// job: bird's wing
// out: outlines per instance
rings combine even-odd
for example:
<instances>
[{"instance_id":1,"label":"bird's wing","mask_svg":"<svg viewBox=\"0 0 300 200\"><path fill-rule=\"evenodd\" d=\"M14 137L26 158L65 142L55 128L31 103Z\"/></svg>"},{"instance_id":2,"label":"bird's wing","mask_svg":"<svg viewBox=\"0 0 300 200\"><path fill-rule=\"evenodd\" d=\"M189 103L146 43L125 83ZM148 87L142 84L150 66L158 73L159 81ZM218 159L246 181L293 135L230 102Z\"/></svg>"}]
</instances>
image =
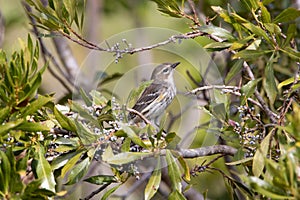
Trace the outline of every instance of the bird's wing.
<instances>
[{"instance_id":1,"label":"bird's wing","mask_svg":"<svg viewBox=\"0 0 300 200\"><path fill-rule=\"evenodd\" d=\"M153 83L151 85L147 87L139 98L136 103L133 107L133 109L138 111L145 115L145 113L141 112L154 101L159 99L162 98L163 98L163 92L160 90L162 89L161 84ZM132 112L130 118L132 118L135 116Z\"/></svg>"}]
</instances>

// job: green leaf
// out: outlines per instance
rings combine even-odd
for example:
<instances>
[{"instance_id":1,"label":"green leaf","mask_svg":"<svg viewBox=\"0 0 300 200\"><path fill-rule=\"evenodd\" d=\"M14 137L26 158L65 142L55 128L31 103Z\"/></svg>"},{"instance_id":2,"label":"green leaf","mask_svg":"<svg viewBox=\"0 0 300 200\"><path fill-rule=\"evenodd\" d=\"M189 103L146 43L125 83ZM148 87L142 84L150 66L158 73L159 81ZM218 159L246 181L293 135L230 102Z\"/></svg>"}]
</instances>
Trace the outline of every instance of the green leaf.
<instances>
[{"instance_id":1,"label":"green leaf","mask_svg":"<svg viewBox=\"0 0 300 200\"><path fill-rule=\"evenodd\" d=\"M1 109L0 110L0 124L2 124L7 118L10 113L11 110L10 107L7 106Z\"/></svg>"},{"instance_id":2,"label":"green leaf","mask_svg":"<svg viewBox=\"0 0 300 200\"><path fill-rule=\"evenodd\" d=\"M48 97L40 95L39 95L37 99L36 99L27 106L21 109L23 110L21 110L22 116L24 116L25 117L34 113L48 103L53 101L53 97Z\"/></svg>"},{"instance_id":3,"label":"green leaf","mask_svg":"<svg viewBox=\"0 0 300 200\"><path fill-rule=\"evenodd\" d=\"M251 59L251 60L255 58L259 58L257 57L265 55L274 51L270 50L241 50L243 51L239 51L238 53L233 56L233 59L238 59L242 58L247 59Z\"/></svg>"},{"instance_id":4,"label":"green leaf","mask_svg":"<svg viewBox=\"0 0 300 200\"><path fill-rule=\"evenodd\" d=\"M295 197L289 196L284 196L284 190L280 188L276 187L265 181L256 177L250 176L252 177L247 178L247 182L249 182L248 184L256 191L261 194L272 199L295 199Z\"/></svg>"},{"instance_id":5,"label":"green leaf","mask_svg":"<svg viewBox=\"0 0 300 200\"><path fill-rule=\"evenodd\" d=\"M161 170L160 157L157 158L157 163L156 167L151 176L146 186L144 194L144 198L145 200L149 200L155 195L158 190L161 180Z\"/></svg>"},{"instance_id":6,"label":"green leaf","mask_svg":"<svg viewBox=\"0 0 300 200\"><path fill-rule=\"evenodd\" d=\"M278 91L276 85L274 73L273 66L273 62L275 61L274 54L275 56L275 51L269 60L265 68L265 78L263 82L265 86L266 87L264 87L271 104L274 104Z\"/></svg>"},{"instance_id":7,"label":"green leaf","mask_svg":"<svg viewBox=\"0 0 300 200\"><path fill-rule=\"evenodd\" d=\"M262 2L258 2L259 6L261 10L261 14L262 20L264 23L270 23L271 21L271 16L268 10L264 5Z\"/></svg>"},{"instance_id":8,"label":"green leaf","mask_svg":"<svg viewBox=\"0 0 300 200\"><path fill-rule=\"evenodd\" d=\"M78 182L86 173L88 169L90 164L90 160L88 156L87 158L86 158L78 164L71 170L69 175L68 176L68 181L67 181L66 185L70 185Z\"/></svg>"},{"instance_id":9,"label":"green leaf","mask_svg":"<svg viewBox=\"0 0 300 200\"><path fill-rule=\"evenodd\" d=\"M299 16L300 18L300 10L295 9L295 8L290 7L284 10L278 15L277 16L274 20L274 23L280 23L292 21L298 18Z\"/></svg>"},{"instance_id":10,"label":"green leaf","mask_svg":"<svg viewBox=\"0 0 300 200\"><path fill-rule=\"evenodd\" d=\"M7 194L9 190L9 185L11 177L11 167L9 159L6 154L2 151L0 151L0 179L1 183L0 188L1 189L0 191L4 193L5 194Z\"/></svg>"},{"instance_id":11,"label":"green leaf","mask_svg":"<svg viewBox=\"0 0 300 200\"><path fill-rule=\"evenodd\" d=\"M186 200L185 196L179 191L177 190L173 190L170 195L169 194L168 200Z\"/></svg>"},{"instance_id":12,"label":"green leaf","mask_svg":"<svg viewBox=\"0 0 300 200\"><path fill-rule=\"evenodd\" d=\"M260 36L264 38L269 44L272 44L272 42L270 38L264 30L258 26L255 25L249 22L250 23L242 23L243 26L250 31L258 36Z\"/></svg>"},{"instance_id":13,"label":"green leaf","mask_svg":"<svg viewBox=\"0 0 300 200\"><path fill-rule=\"evenodd\" d=\"M265 161L269 148L271 138L272 134L273 133L269 133L262 141L259 148L254 155L253 160L253 166L252 170L254 175L257 177L259 177L263 171L263 170L265 166Z\"/></svg>"},{"instance_id":14,"label":"green leaf","mask_svg":"<svg viewBox=\"0 0 300 200\"><path fill-rule=\"evenodd\" d=\"M278 86L278 90L279 89L283 87L293 83L295 79L295 77L290 77L292 78L289 78L285 80L278 84L277 88ZM298 81L300 81L300 77L299 76Z\"/></svg>"},{"instance_id":15,"label":"green leaf","mask_svg":"<svg viewBox=\"0 0 300 200\"><path fill-rule=\"evenodd\" d=\"M92 106L92 102L86 93L81 87L79 91L80 93L80 94L84 101L87 106Z\"/></svg>"},{"instance_id":16,"label":"green leaf","mask_svg":"<svg viewBox=\"0 0 300 200\"><path fill-rule=\"evenodd\" d=\"M175 149L181 140L181 139L175 132L171 132L170 134L169 132L165 138L166 144L167 142L167 147L165 148L170 149Z\"/></svg>"},{"instance_id":17,"label":"green leaf","mask_svg":"<svg viewBox=\"0 0 300 200\"><path fill-rule=\"evenodd\" d=\"M297 32L297 28L295 23L291 23L291 25L290 23L287 31L286 38L284 41L284 44L282 46L284 47L289 46L291 41L295 36Z\"/></svg>"},{"instance_id":18,"label":"green leaf","mask_svg":"<svg viewBox=\"0 0 300 200\"><path fill-rule=\"evenodd\" d=\"M79 160L83 154L84 153L85 153L84 151L80 151L75 153L77 154L75 155L69 160L68 161L64 166L62 169L61 173L61 177L65 177L65 176L74 166Z\"/></svg>"},{"instance_id":19,"label":"green leaf","mask_svg":"<svg viewBox=\"0 0 300 200\"><path fill-rule=\"evenodd\" d=\"M57 121L58 121L62 128L73 132L76 132L76 126L73 120L70 119L63 114L58 110L56 106L54 108L54 114Z\"/></svg>"},{"instance_id":20,"label":"green leaf","mask_svg":"<svg viewBox=\"0 0 300 200\"><path fill-rule=\"evenodd\" d=\"M101 128L101 127L97 119L85 109L78 103L74 101L72 101L71 104L71 109L74 111L78 112L80 116L81 116L86 120L93 124L94 125L99 128Z\"/></svg>"},{"instance_id":21,"label":"green leaf","mask_svg":"<svg viewBox=\"0 0 300 200\"><path fill-rule=\"evenodd\" d=\"M110 189L102 196L101 200L105 200L109 198L108 197L118 189L122 184L118 184L120 185L117 185L114 187Z\"/></svg>"},{"instance_id":22,"label":"green leaf","mask_svg":"<svg viewBox=\"0 0 300 200\"><path fill-rule=\"evenodd\" d=\"M16 128L19 130L31 132L48 131L50 131L50 129L47 125L40 122L28 122L26 121L22 123Z\"/></svg>"},{"instance_id":23,"label":"green leaf","mask_svg":"<svg viewBox=\"0 0 300 200\"><path fill-rule=\"evenodd\" d=\"M56 183L54 177L54 175L51 169L51 167L47 160L45 158L45 151L43 146L39 145L37 147L36 145L37 157L37 162L36 173L38 177L38 178L42 180L41 187L51 191L54 192L55 192L55 187Z\"/></svg>"},{"instance_id":24,"label":"green leaf","mask_svg":"<svg viewBox=\"0 0 300 200\"><path fill-rule=\"evenodd\" d=\"M24 122L24 120L23 119L19 119L15 121L11 121L7 123L1 125L0 128L0 136L4 136L6 133L20 125L20 124Z\"/></svg>"},{"instance_id":25,"label":"green leaf","mask_svg":"<svg viewBox=\"0 0 300 200\"><path fill-rule=\"evenodd\" d=\"M94 143L98 138L99 137L92 132L84 125L77 121L75 121L75 124L77 129L76 133L78 137L79 137L82 144L85 145L90 145Z\"/></svg>"},{"instance_id":26,"label":"green leaf","mask_svg":"<svg viewBox=\"0 0 300 200\"><path fill-rule=\"evenodd\" d=\"M230 41L235 40L235 38L230 32L225 29L215 26L211 25L210 25L203 25L205 26L201 26L197 28L202 32L218 37L224 40L226 40Z\"/></svg>"},{"instance_id":27,"label":"green leaf","mask_svg":"<svg viewBox=\"0 0 300 200\"><path fill-rule=\"evenodd\" d=\"M161 0L150 0L153 1L156 3L157 3L158 9L159 11L168 15L172 17L178 17L176 18L182 17L181 12L181 11L178 6L176 0L171 0L167 1Z\"/></svg>"},{"instance_id":28,"label":"green leaf","mask_svg":"<svg viewBox=\"0 0 300 200\"><path fill-rule=\"evenodd\" d=\"M259 8L258 1L256 0L244 0L240 1L245 5L247 6L245 7L247 7L249 11L255 11Z\"/></svg>"},{"instance_id":29,"label":"green leaf","mask_svg":"<svg viewBox=\"0 0 300 200\"><path fill-rule=\"evenodd\" d=\"M239 60L235 60L234 63L230 69L225 79L225 83L229 83L230 80L234 77L238 75L238 74L242 69L244 60L242 59L237 59Z\"/></svg>"},{"instance_id":30,"label":"green leaf","mask_svg":"<svg viewBox=\"0 0 300 200\"><path fill-rule=\"evenodd\" d=\"M204 46L205 50L206 49L221 50L229 48L232 44L233 43L223 42L213 42L211 43L210 43Z\"/></svg>"},{"instance_id":31,"label":"green leaf","mask_svg":"<svg viewBox=\"0 0 300 200\"><path fill-rule=\"evenodd\" d=\"M93 176L86 179L84 181L94 184L98 185L102 185L107 183L111 183L118 182L118 181L115 176L105 175L96 175L98 176Z\"/></svg>"},{"instance_id":32,"label":"green leaf","mask_svg":"<svg viewBox=\"0 0 300 200\"><path fill-rule=\"evenodd\" d=\"M179 162L184 170L184 174L183 179L187 182L189 182L191 179L190 174L190 170L188 164L184 158L180 156L177 157Z\"/></svg>"},{"instance_id":33,"label":"green leaf","mask_svg":"<svg viewBox=\"0 0 300 200\"><path fill-rule=\"evenodd\" d=\"M57 157L51 162L51 166L52 170L55 170L65 166L70 159L74 157L74 156L78 154L78 152L69 152L71 153L67 153L63 155Z\"/></svg>"},{"instance_id":34,"label":"green leaf","mask_svg":"<svg viewBox=\"0 0 300 200\"><path fill-rule=\"evenodd\" d=\"M247 98L248 98L255 92L256 86L261 79L255 79L257 80L252 80L247 83L246 85L242 86L241 90L242 94L242 101L241 105L245 104L246 100L247 102Z\"/></svg>"},{"instance_id":35,"label":"green leaf","mask_svg":"<svg viewBox=\"0 0 300 200\"><path fill-rule=\"evenodd\" d=\"M181 177L181 173L175 159L172 154L170 150L166 150L166 159L168 167L168 172L171 182L172 186L172 190L174 191L176 190L180 192L181 194L182 190Z\"/></svg>"},{"instance_id":36,"label":"green leaf","mask_svg":"<svg viewBox=\"0 0 300 200\"><path fill-rule=\"evenodd\" d=\"M100 87L107 83L108 83L117 79L118 79L124 75L120 73L114 73L114 74L107 76L106 76L103 78L98 82L98 86L96 87Z\"/></svg>"},{"instance_id":37,"label":"green leaf","mask_svg":"<svg viewBox=\"0 0 300 200\"><path fill-rule=\"evenodd\" d=\"M125 153L120 153L113 156L114 157L107 158L103 161L105 161L110 164L121 165L129 163L134 161L141 160L147 157L148 157L154 153L138 152L123 152Z\"/></svg>"},{"instance_id":38,"label":"green leaf","mask_svg":"<svg viewBox=\"0 0 300 200\"><path fill-rule=\"evenodd\" d=\"M133 142L138 145L145 148L149 148L147 146L141 139L129 126L122 123L123 124L120 124L121 129L122 129Z\"/></svg>"}]
</instances>

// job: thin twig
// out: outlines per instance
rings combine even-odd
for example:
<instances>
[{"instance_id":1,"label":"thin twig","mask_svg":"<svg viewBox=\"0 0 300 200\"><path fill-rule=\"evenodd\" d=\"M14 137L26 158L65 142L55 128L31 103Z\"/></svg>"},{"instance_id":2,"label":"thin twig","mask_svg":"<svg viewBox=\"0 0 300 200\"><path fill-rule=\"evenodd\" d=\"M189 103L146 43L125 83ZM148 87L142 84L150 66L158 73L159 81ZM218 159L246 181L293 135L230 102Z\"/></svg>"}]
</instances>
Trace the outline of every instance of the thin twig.
<instances>
[{"instance_id":1,"label":"thin twig","mask_svg":"<svg viewBox=\"0 0 300 200\"><path fill-rule=\"evenodd\" d=\"M101 187L94 191L86 197L82 200L88 200L92 198L92 197L96 195L102 191L112 183L107 183L101 186Z\"/></svg>"},{"instance_id":2,"label":"thin twig","mask_svg":"<svg viewBox=\"0 0 300 200\"><path fill-rule=\"evenodd\" d=\"M139 116L145 123L150 124L152 123L142 114L134 109L128 108L126 108L127 111L135 114Z\"/></svg>"}]
</instances>

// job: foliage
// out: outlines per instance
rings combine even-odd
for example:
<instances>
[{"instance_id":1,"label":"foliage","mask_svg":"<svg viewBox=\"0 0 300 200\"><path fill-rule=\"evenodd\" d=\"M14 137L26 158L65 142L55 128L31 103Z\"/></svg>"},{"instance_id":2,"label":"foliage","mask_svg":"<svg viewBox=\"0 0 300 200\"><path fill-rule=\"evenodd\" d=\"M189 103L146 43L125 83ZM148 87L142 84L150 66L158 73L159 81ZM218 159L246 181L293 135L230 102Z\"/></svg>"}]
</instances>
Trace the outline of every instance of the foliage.
<instances>
[{"instance_id":1,"label":"foliage","mask_svg":"<svg viewBox=\"0 0 300 200\"><path fill-rule=\"evenodd\" d=\"M226 181L230 198L235 199L239 197L261 199L300 199L299 165L300 135L299 76L298 25L296 21L300 15L299 10L290 7L273 10L277 5L275 1L238 1L236 6L231 4L210 7L213 15L208 17L206 25L202 25L195 12L195 1L167 1L153 0L157 5L160 12L171 17L191 20L190 28L193 32L210 39L204 48L212 52L225 52L229 53L224 75L224 85L207 87L228 100L224 103L212 103L208 101L206 106L202 107L214 120L222 124L216 131L220 132L220 143L236 148L237 152L232 160L224 162L228 168L232 166L238 167L234 172L211 166L216 160L226 155L222 155L200 165L192 165L181 151L176 147L181 139L176 133L166 133L149 124L144 127L134 126L127 122L127 108L118 104L115 98L105 98L100 92L92 91L87 94L84 90L80 91L84 104L70 100L66 106L55 104L52 95L37 95L47 63L39 69L38 62L40 53L38 44L34 45L29 35L26 43L20 41L22 49L8 58L3 50L0 50L0 123L0 196L4 199L45 199L62 196L67 193L60 185L74 185L82 180L95 185L99 185L103 200L114 194L133 177L139 177L145 166L152 169L144 190L144 199L151 199L157 195L163 179L164 167L166 166L170 190L169 199L187 199L184 195L190 186L183 188L183 182L190 184L194 176L210 171L219 172ZM25 0L35 11L27 13L36 20L38 27L53 33L60 34L84 47L106 52L120 53L120 49L103 49L86 40L72 28L74 22L78 30L83 28L84 13L77 1L69 1L49 0L46 5L37 0ZM109 166L111 173L86 176L92 163L101 161ZM105 74L99 85L121 76L120 74L109 76ZM130 100L136 98L143 90L145 84L130 95ZM125 49L122 53L138 53L130 49ZM197 89L190 94L198 95ZM242 12L239 8L244 8L248 12ZM192 12L185 12L189 8ZM205 127L209 133L209 127Z\"/></svg>"}]
</instances>

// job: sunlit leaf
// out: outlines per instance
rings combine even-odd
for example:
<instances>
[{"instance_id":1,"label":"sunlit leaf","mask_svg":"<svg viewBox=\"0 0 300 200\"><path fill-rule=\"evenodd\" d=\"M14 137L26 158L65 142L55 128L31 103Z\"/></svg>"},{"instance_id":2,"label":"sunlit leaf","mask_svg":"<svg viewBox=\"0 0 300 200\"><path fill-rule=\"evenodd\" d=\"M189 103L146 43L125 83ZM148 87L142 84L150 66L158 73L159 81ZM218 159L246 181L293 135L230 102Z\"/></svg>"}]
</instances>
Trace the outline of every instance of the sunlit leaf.
<instances>
[{"instance_id":1,"label":"sunlit leaf","mask_svg":"<svg viewBox=\"0 0 300 200\"><path fill-rule=\"evenodd\" d=\"M120 185L117 185L110 189L102 196L101 200L105 200L109 198L108 197L118 189L122 184L118 184Z\"/></svg>"},{"instance_id":2,"label":"sunlit leaf","mask_svg":"<svg viewBox=\"0 0 300 200\"><path fill-rule=\"evenodd\" d=\"M249 98L255 91L256 87L258 83L261 79L255 79L257 80L252 80L250 81L245 85L241 88L242 96L242 104L241 102L242 106L246 101L248 97Z\"/></svg>"},{"instance_id":3,"label":"sunlit leaf","mask_svg":"<svg viewBox=\"0 0 300 200\"><path fill-rule=\"evenodd\" d=\"M145 200L149 200L155 195L158 190L161 180L161 172L160 157L157 158L157 163L156 167L151 176L146 186L144 194L144 198Z\"/></svg>"},{"instance_id":4,"label":"sunlit leaf","mask_svg":"<svg viewBox=\"0 0 300 200\"><path fill-rule=\"evenodd\" d=\"M272 134L270 132L262 141L259 148L254 155L253 160L253 166L252 170L254 175L257 177L259 177L261 174L265 166L265 161L269 148L271 138Z\"/></svg>"},{"instance_id":5,"label":"sunlit leaf","mask_svg":"<svg viewBox=\"0 0 300 200\"><path fill-rule=\"evenodd\" d=\"M173 191L178 190L176 191L182 192L181 175L181 173L175 159L172 154L170 150L166 150L166 159L168 167L168 174L170 178L172 186Z\"/></svg>"},{"instance_id":6,"label":"sunlit leaf","mask_svg":"<svg viewBox=\"0 0 300 200\"><path fill-rule=\"evenodd\" d=\"M121 165L129 163L134 161L141 160L152 155L152 153L134 152L125 152L117 154L112 157L106 159L105 161L109 163L110 164Z\"/></svg>"},{"instance_id":7,"label":"sunlit leaf","mask_svg":"<svg viewBox=\"0 0 300 200\"><path fill-rule=\"evenodd\" d=\"M88 182L93 184L100 185L108 183L113 183L118 181L115 176L105 175L95 175L97 176L93 176L86 179L84 181Z\"/></svg>"},{"instance_id":8,"label":"sunlit leaf","mask_svg":"<svg viewBox=\"0 0 300 200\"><path fill-rule=\"evenodd\" d=\"M76 183L86 174L90 164L90 158L88 157L84 159L84 160L77 164L75 166L70 172L68 176L68 180L66 184L66 185L70 185Z\"/></svg>"},{"instance_id":9,"label":"sunlit leaf","mask_svg":"<svg viewBox=\"0 0 300 200\"><path fill-rule=\"evenodd\" d=\"M75 123L71 119L67 117L58 110L56 106L54 108L54 114L57 121L58 121L62 128L63 128L70 131L75 132L76 132L76 127Z\"/></svg>"},{"instance_id":10,"label":"sunlit leaf","mask_svg":"<svg viewBox=\"0 0 300 200\"><path fill-rule=\"evenodd\" d=\"M299 16L300 18L300 10L298 10L292 7L290 7L284 10L278 15L276 17L274 20L274 23L280 23L292 21L298 18Z\"/></svg>"},{"instance_id":11,"label":"sunlit leaf","mask_svg":"<svg viewBox=\"0 0 300 200\"><path fill-rule=\"evenodd\" d=\"M38 145L36 151L37 149L37 162L36 173L39 179L42 179L41 187L51 191L54 192L55 192L55 187L56 183L54 177L51 167L47 160L45 158L45 151L43 147L44 146Z\"/></svg>"}]
</instances>

